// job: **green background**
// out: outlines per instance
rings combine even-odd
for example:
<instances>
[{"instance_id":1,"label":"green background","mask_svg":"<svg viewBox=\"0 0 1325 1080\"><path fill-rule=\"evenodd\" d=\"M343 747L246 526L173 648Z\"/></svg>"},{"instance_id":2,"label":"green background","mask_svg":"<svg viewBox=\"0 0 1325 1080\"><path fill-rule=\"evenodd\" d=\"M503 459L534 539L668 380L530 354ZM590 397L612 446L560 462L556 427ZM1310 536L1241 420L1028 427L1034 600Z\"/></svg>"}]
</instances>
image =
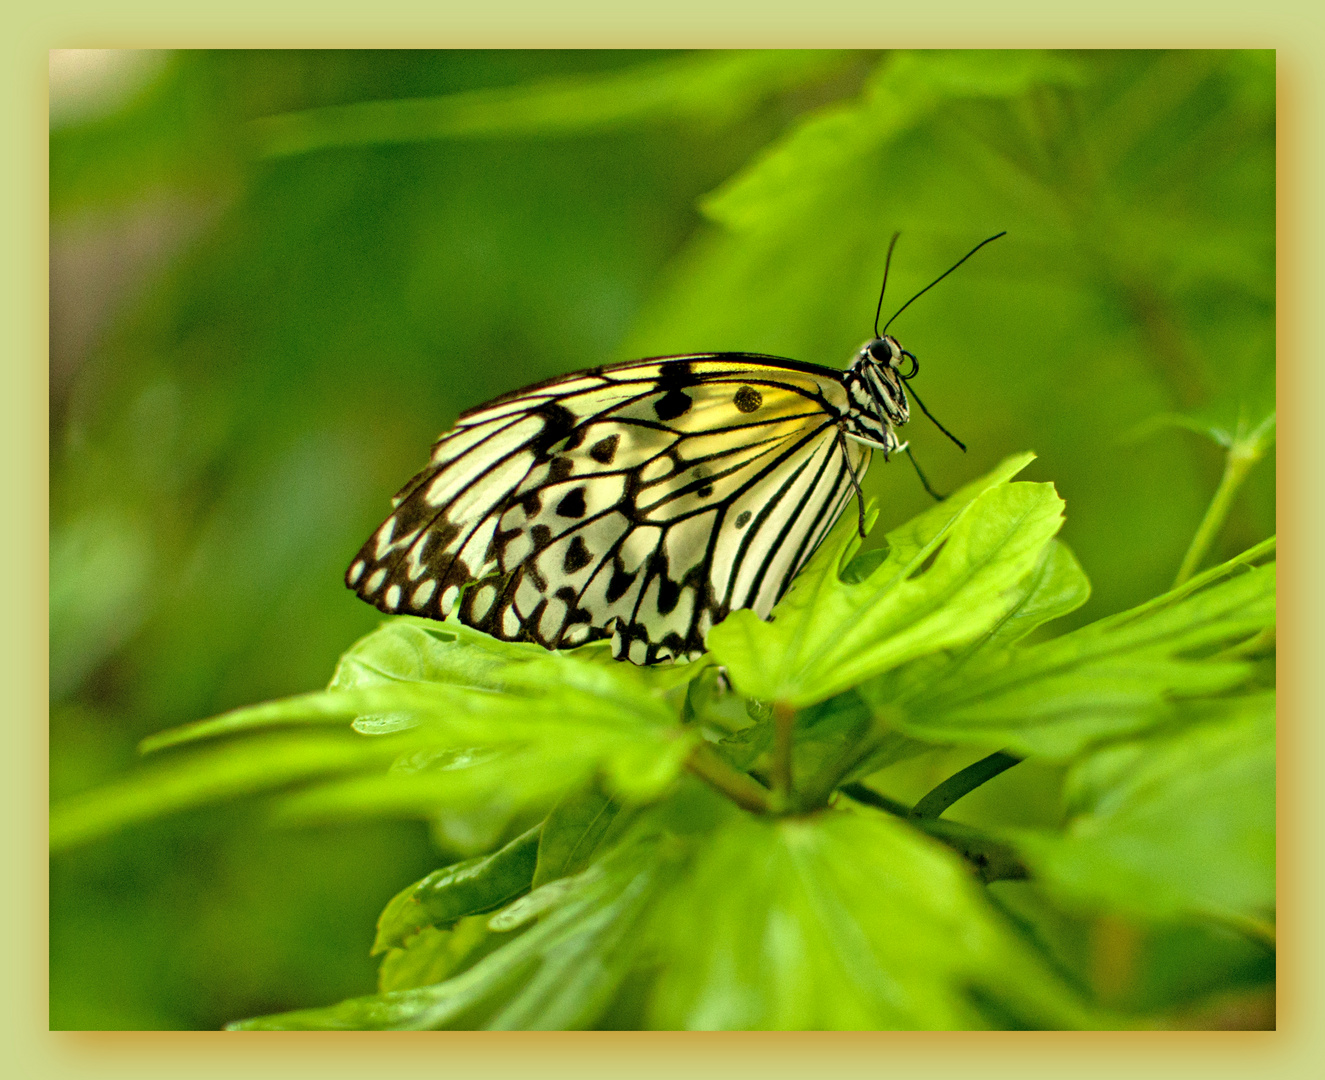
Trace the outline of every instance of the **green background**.
<instances>
[{"instance_id":1,"label":"green background","mask_svg":"<svg viewBox=\"0 0 1325 1080\"><path fill-rule=\"evenodd\" d=\"M712 54L473 52L192 53L138 58L91 90L52 89L51 795L74 794L130 767L143 735L242 704L324 685L338 654L379 619L341 586L344 566L457 412L533 380L603 362L690 350L746 349L840 367L869 334L888 237L900 228L886 313L990 233L1010 231L900 317L891 329L923 363L916 385L933 412L971 447L964 457L920 416L905 430L935 485L951 489L1019 448L1041 454L1028 477L1053 480L1068 503L1064 534L1095 585L1077 624L1146 599L1169 584L1222 469L1220 448L1185 429L1141 427L1159 414L1198 411L1232 425L1229 402L1271 395L1274 348L1274 61L1271 53ZM465 846L414 822L273 832L245 806L180 817L56 857L51 870L51 1026L200 1027L372 990L371 923L389 896ZM1253 473L1214 555L1227 557L1274 530L1273 462ZM1056 820L1056 777L982 790L977 809L1007 822ZM865 485L883 504L880 534L928 501L905 462L877 462ZM379 107L310 115L302 110L366 102Z\"/></svg>"}]
</instances>

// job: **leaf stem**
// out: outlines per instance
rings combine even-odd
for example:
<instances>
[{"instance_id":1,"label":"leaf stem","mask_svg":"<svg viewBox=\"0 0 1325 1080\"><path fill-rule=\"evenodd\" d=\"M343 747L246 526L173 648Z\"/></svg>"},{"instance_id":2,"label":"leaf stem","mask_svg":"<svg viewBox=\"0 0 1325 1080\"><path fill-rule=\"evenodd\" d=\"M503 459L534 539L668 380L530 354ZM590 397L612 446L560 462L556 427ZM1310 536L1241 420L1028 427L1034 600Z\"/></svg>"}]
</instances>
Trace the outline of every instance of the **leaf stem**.
<instances>
[{"instance_id":1,"label":"leaf stem","mask_svg":"<svg viewBox=\"0 0 1325 1080\"><path fill-rule=\"evenodd\" d=\"M842 785L839 790L855 801L871 806L896 816L905 818L910 816L911 808L899 801L890 798L862 783L855 782Z\"/></svg>"},{"instance_id":2,"label":"leaf stem","mask_svg":"<svg viewBox=\"0 0 1325 1080\"><path fill-rule=\"evenodd\" d=\"M766 814L771 812L772 804L769 791L747 774L739 771L727 763L705 742L695 747L687 759L686 766L691 772L743 808L752 812Z\"/></svg>"},{"instance_id":3,"label":"leaf stem","mask_svg":"<svg viewBox=\"0 0 1325 1080\"><path fill-rule=\"evenodd\" d=\"M775 728L775 739L771 772L773 791L783 805L789 804L793 781L792 772L792 739L793 727L796 710L786 702L778 701L773 704L773 716Z\"/></svg>"},{"instance_id":4,"label":"leaf stem","mask_svg":"<svg viewBox=\"0 0 1325 1080\"><path fill-rule=\"evenodd\" d=\"M854 782L841 786L841 792L857 802L865 804L902 818L911 818L916 827L961 854L985 883L1000 880L1025 880L1031 875L1009 844L984 834L979 830L954 822L913 817L911 808L860 783Z\"/></svg>"},{"instance_id":5,"label":"leaf stem","mask_svg":"<svg viewBox=\"0 0 1325 1080\"><path fill-rule=\"evenodd\" d=\"M937 818L948 808L971 791L1020 762L1022 758L1005 751L998 751L970 765L948 778L923 797L910 812L912 818L928 819Z\"/></svg>"},{"instance_id":6,"label":"leaf stem","mask_svg":"<svg viewBox=\"0 0 1325 1080\"><path fill-rule=\"evenodd\" d=\"M1204 559L1227 519L1234 498L1251 468L1263 457L1264 445L1258 441L1235 443L1227 450L1223 475L1204 516L1198 527L1174 580L1173 589L1183 585L1194 573Z\"/></svg>"}]
</instances>

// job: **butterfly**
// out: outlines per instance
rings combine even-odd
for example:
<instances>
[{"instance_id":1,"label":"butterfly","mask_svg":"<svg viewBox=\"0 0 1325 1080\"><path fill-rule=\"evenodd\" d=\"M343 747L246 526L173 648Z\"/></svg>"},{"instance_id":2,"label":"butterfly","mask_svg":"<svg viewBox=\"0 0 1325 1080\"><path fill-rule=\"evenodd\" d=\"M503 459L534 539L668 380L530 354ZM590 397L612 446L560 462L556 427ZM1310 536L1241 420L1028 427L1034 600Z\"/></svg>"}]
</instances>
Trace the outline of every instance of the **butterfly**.
<instances>
[{"instance_id":1,"label":"butterfly","mask_svg":"<svg viewBox=\"0 0 1325 1080\"><path fill-rule=\"evenodd\" d=\"M895 431L911 417L906 387L920 364L877 320L873 337L858 350L845 371L757 353L702 353L645 359L587 370L535 384L464 413L433 447L430 463L395 495L392 512L359 551L345 575L346 586L386 613L458 619L501 640L534 642L550 650L611 638L613 656L641 665L695 660L703 654L708 631L731 611L746 607L765 619L854 496L864 525L860 482L877 450L885 457L908 448Z\"/></svg>"}]
</instances>

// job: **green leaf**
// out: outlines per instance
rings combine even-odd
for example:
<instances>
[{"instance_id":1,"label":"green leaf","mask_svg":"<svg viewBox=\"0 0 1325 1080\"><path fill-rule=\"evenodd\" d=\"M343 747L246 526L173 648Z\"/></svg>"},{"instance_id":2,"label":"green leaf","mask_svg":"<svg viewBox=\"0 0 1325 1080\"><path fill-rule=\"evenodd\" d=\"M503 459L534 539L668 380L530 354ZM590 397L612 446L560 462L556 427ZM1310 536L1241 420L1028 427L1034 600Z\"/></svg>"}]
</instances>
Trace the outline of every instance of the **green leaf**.
<instances>
[{"instance_id":1,"label":"green leaf","mask_svg":"<svg viewBox=\"0 0 1325 1080\"><path fill-rule=\"evenodd\" d=\"M965 647L946 654L936 654L918 659L871 680L867 697L873 702L875 711L885 715L880 705L919 692L939 680L950 679L974 658L996 654L1021 640L1044 623L1067 614L1085 602L1090 592L1090 584L1071 550L1056 538L1047 545L1039 563L1029 576L1017 586L1016 597L1005 616L985 635ZM853 770L853 776L865 776L867 771ZM926 743L915 743L921 750L930 748ZM894 739L903 738L894 732Z\"/></svg>"},{"instance_id":2,"label":"green leaf","mask_svg":"<svg viewBox=\"0 0 1325 1080\"><path fill-rule=\"evenodd\" d=\"M507 688L502 676L517 665L537 659L546 653L536 645L504 642L459 623L442 622L401 615L385 622L358 641L340 658L328 688L335 690L349 690L397 682L435 682L497 690Z\"/></svg>"},{"instance_id":3,"label":"green leaf","mask_svg":"<svg viewBox=\"0 0 1325 1080\"><path fill-rule=\"evenodd\" d=\"M1165 413L1142 425L1133 435L1139 435L1170 425L1184 427L1205 435L1225 449L1224 472L1178 570L1174 584L1185 582L1197 570L1222 531L1232 509L1235 497L1251 471L1274 445L1277 430L1273 341L1268 341L1258 349L1242 344L1241 352L1259 352L1260 369L1249 373L1232 370L1223 379L1220 394L1204 408L1186 413Z\"/></svg>"},{"instance_id":4,"label":"green leaf","mask_svg":"<svg viewBox=\"0 0 1325 1080\"><path fill-rule=\"evenodd\" d=\"M934 742L1008 746L1020 753L1061 759L1072 756L1092 742L1159 724L1173 715L1173 699L1218 694L1245 682L1254 670L1251 662L1219 652L1273 625L1275 610L1275 568L1271 563L1197 591L1185 588L1050 641L1028 647L986 653L904 690L882 681L860 688L877 712L906 734Z\"/></svg>"},{"instance_id":5,"label":"green leaf","mask_svg":"<svg viewBox=\"0 0 1325 1080\"><path fill-rule=\"evenodd\" d=\"M842 521L799 575L766 624L748 610L734 612L709 634L709 648L739 690L748 696L802 707L825 699L914 658L970 642L993 628L1010 611L1013 588L1035 568L1043 549L1061 525L1062 503L1050 485L1005 482L1028 463L1031 455L1018 455L944 502L887 535L888 557L860 583L843 582L838 575L858 545L854 521Z\"/></svg>"},{"instance_id":6,"label":"green leaf","mask_svg":"<svg viewBox=\"0 0 1325 1080\"><path fill-rule=\"evenodd\" d=\"M1101 1018L1090 1013L1000 919L958 857L899 821L874 814L836 811L781 821L752 817L693 784L667 803L649 811L617 846L576 877L555 879L488 919L488 939L466 926L471 942L448 941L428 930L411 941L414 967L396 959L412 988L234 1025L241 1028L566 1028L591 1026L605 1014L627 978L642 979L649 1023L663 1027L991 1027L1008 1022L1040 1027L1081 1026ZM453 953L489 948L490 937L519 933L443 983L420 988L416 980L445 969Z\"/></svg>"},{"instance_id":7,"label":"green leaf","mask_svg":"<svg viewBox=\"0 0 1325 1080\"><path fill-rule=\"evenodd\" d=\"M1180 711L1181 727L1151 737L1112 745L1085 756L1069 772L1066 788L1070 816L1065 832L1018 830L1006 834L1041 881L1061 897L1106 910L1127 912L1167 921L1195 915L1221 920L1262 939L1272 940L1275 893L1275 700L1273 692L1185 705Z\"/></svg>"},{"instance_id":8,"label":"green leaf","mask_svg":"<svg viewBox=\"0 0 1325 1080\"><path fill-rule=\"evenodd\" d=\"M1275 350L1272 336L1239 341L1233 365L1223 371L1218 392L1203 406L1179 412L1166 412L1146 420L1129 433L1129 439L1137 440L1165 427L1179 427L1201 434L1226 450L1242 457L1259 460L1275 442L1277 428Z\"/></svg>"},{"instance_id":9,"label":"green leaf","mask_svg":"<svg viewBox=\"0 0 1325 1080\"><path fill-rule=\"evenodd\" d=\"M803 787L802 781L815 791L816 804L826 798L829 792L818 790L814 779L825 775L835 778L843 771L835 766L848 764L858 756L861 738L873 724L873 713L854 691L848 691L806 709L795 715L793 727L793 775L798 789ZM775 737L773 720L767 715L741 731L716 743L714 749L735 768L766 776L769 770Z\"/></svg>"},{"instance_id":10,"label":"green leaf","mask_svg":"<svg viewBox=\"0 0 1325 1080\"><path fill-rule=\"evenodd\" d=\"M931 750L932 746L891 731L881 730L869 705L853 689L797 713L793 727L793 801L804 810L823 806L837 787L846 782ZM769 722L764 750L772 749L772 726ZM772 758L758 762L765 772Z\"/></svg>"},{"instance_id":11,"label":"green leaf","mask_svg":"<svg viewBox=\"0 0 1325 1080\"><path fill-rule=\"evenodd\" d=\"M146 739L144 749L155 750L220 736L253 736L270 728L296 726L296 733L260 745L244 739L144 773L54 809L52 843L74 843L155 815L233 795L276 790L296 780L336 777L278 801L278 818L299 822L381 814L431 816L441 808L507 813L528 807L542 812L566 790L600 772L613 795L634 804L654 799L674 781L700 733L676 725L682 693L675 674L638 674L626 665L502 644L467 628L419 626L420 620L394 620L368 636L346 655L331 689L242 709ZM351 722L371 739L331 735L318 728ZM394 760L391 772L377 771Z\"/></svg>"},{"instance_id":12,"label":"green leaf","mask_svg":"<svg viewBox=\"0 0 1325 1080\"><path fill-rule=\"evenodd\" d=\"M954 99L1013 98L1037 85L1075 81L1078 77L1076 66L1062 56L1033 51L893 52L875 71L860 102L832 105L802 121L792 132L758 158L754 164L700 203L705 215L736 231L804 216L806 205L822 198L825 191L842 190L844 179L884 146L945 103Z\"/></svg>"},{"instance_id":13,"label":"green leaf","mask_svg":"<svg viewBox=\"0 0 1325 1080\"><path fill-rule=\"evenodd\" d=\"M303 781L371 768L384 768L408 743L399 739L366 740L347 731L302 733L296 736L268 736L239 744L197 751L185 757L157 764L56 804L51 808L49 840L52 851L59 851L103 837L122 828L174 812L276 790Z\"/></svg>"},{"instance_id":14,"label":"green leaf","mask_svg":"<svg viewBox=\"0 0 1325 1080\"><path fill-rule=\"evenodd\" d=\"M793 725L793 776L799 788L801 780L829 771L846 757L855 757L861 740L873 724L873 715L867 704L853 691L848 691L805 709L796 715Z\"/></svg>"},{"instance_id":15,"label":"green leaf","mask_svg":"<svg viewBox=\"0 0 1325 1080\"><path fill-rule=\"evenodd\" d=\"M458 813L503 822L520 813L543 815L566 789L584 783L596 767L595 751L605 753L602 747L587 746L550 756L542 747L510 750L453 768L411 772L366 773L307 787L276 800L272 819L281 825L316 825L381 817L428 819Z\"/></svg>"},{"instance_id":16,"label":"green leaf","mask_svg":"<svg viewBox=\"0 0 1325 1080\"><path fill-rule=\"evenodd\" d=\"M503 817L525 809L545 814L561 795L598 777L615 797L631 806L650 802L661 795L674 783L699 736L681 731L667 737L634 741L627 737L606 739L596 732L567 724L558 729L550 721L536 739L530 738L525 746L465 760L451 768L354 776L314 786L282 798L274 808L279 822L304 824L380 816L431 817L442 810L476 812Z\"/></svg>"},{"instance_id":17,"label":"green leaf","mask_svg":"<svg viewBox=\"0 0 1325 1080\"><path fill-rule=\"evenodd\" d=\"M807 83L826 80L855 59L848 53L805 50L699 51L633 66L617 72L563 77L517 86L475 90L441 97L368 101L270 116L253 123L253 136L261 156L290 156L327 148L447 139L501 138L587 134L647 123L681 120L728 124L765 99Z\"/></svg>"},{"instance_id":18,"label":"green leaf","mask_svg":"<svg viewBox=\"0 0 1325 1080\"><path fill-rule=\"evenodd\" d=\"M460 920L450 929L444 930L434 927L425 927L398 948L389 949L381 962L378 981L379 993L413 989L436 984L469 967L483 957L509 941L509 936L490 932L487 916L472 916Z\"/></svg>"},{"instance_id":19,"label":"green leaf","mask_svg":"<svg viewBox=\"0 0 1325 1080\"><path fill-rule=\"evenodd\" d=\"M330 690L352 690L394 683L411 682L442 683L495 690L506 690L505 676L514 666L537 659L543 652L538 646L503 642L461 624L450 624L406 616L390 619L354 644L339 660L329 685ZM413 726L410 713L383 713L356 717L355 728L365 733L378 734Z\"/></svg>"},{"instance_id":20,"label":"green leaf","mask_svg":"<svg viewBox=\"0 0 1325 1080\"><path fill-rule=\"evenodd\" d=\"M1221 403L1209 409L1187 413L1168 413L1160 414L1141 425L1131 433L1133 438L1140 438L1161 427L1179 427L1204 435L1227 450L1235 451L1244 456L1258 460L1274 445L1277 433L1277 412L1272 408L1267 412L1262 412L1244 402L1235 402L1231 409Z\"/></svg>"},{"instance_id":21,"label":"green leaf","mask_svg":"<svg viewBox=\"0 0 1325 1080\"><path fill-rule=\"evenodd\" d=\"M1015 644L1043 624L1071 613L1085 603L1090 595L1090 582L1070 548L1060 540L1054 539L1045 548L1039 563L1021 586L1021 596L1005 616L977 646L984 648Z\"/></svg>"},{"instance_id":22,"label":"green leaf","mask_svg":"<svg viewBox=\"0 0 1325 1080\"><path fill-rule=\"evenodd\" d=\"M596 783L579 790L570 792L554 807L543 826L537 852L537 862L532 881L535 888L549 881L579 873L588 867L597 853L618 834L631 815L622 813L622 806L603 791Z\"/></svg>"},{"instance_id":23,"label":"green leaf","mask_svg":"<svg viewBox=\"0 0 1325 1080\"><path fill-rule=\"evenodd\" d=\"M995 488L1005 484L1025 469L1036 458L1032 452L1022 452L1008 456L985 475L964 485L941 502L932 506L887 534L885 538L886 563L871 569L871 576L887 564L895 566L912 561L918 555L929 550L932 543L944 533L960 515L964 514L977 499Z\"/></svg>"},{"instance_id":24,"label":"green leaf","mask_svg":"<svg viewBox=\"0 0 1325 1080\"><path fill-rule=\"evenodd\" d=\"M618 849L575 878L555 880L516 903L542 917L522 933L457 976L435 986L391 992L348 1001L323 1009L304 1010L232 1024L236 1029L421 1029L432 1028L559 1029L588 1027L605 1008L638 954L639 936L636 931L643 910L669 872L670 861L658 858L654 845L633 844ZM500 913L488 921L491 928L519 929Z\"/></svg>"},{"instance_id":25,"label":"green leaf","mask_svg":"<svg viewBox=\"0 0 1325 1080\"><path fill-rule=\"evenodd\" d=\"M651 712L662 702L669 717L677 711L672 692L690 681L708 662L643 667L615 662L607 643L596 643L571 651L552 653L534 644L504 642L462 624L404 616L389 620L354 645L340 660L329 689L350 690L401 682L441 683L513 693L542 695L559 686L579 689L596 696L617 700L628 706L642 704ZM355 728L368 733L384 733L413 723L408 713L357 717Z\"/></svg>"},{"instance_id":26,"label":"green leaf","mask_svg":"<svg viewBox=\"0 0 1325 1080\"><path fill-rule=\"evenodd\" d=\"M428 722L479 741L503 732L538 731L548 718L631 728L646 723L661 726L675 722L679 704L667 702L667 693L680 677L673 670L657 676L636 674L623 664L605 665L595 655L583 660L575 654L550 653L536 646L505 644L469 628L445 623L425 628L421 619L397 619L357 642L337 670L331 689L241 709L153 736L141 745L148 752L196 740L288 724L309 724L356 720L358 729L378 735Z\"/></svg>"},{"instance_id":27,"label":"green leaf","mask_svg":"<svg viewBox=\"0 0 1325 1080\"><path fill-rule=\"evenodd\" d=\"M397 894L388 904L379 918L372 954L401 945L407 938L428 926L449 928L462 918L494 910L529 890L538 856L542 827L540 823L492 854L467 860L435 871Z\"/></svg>"},{"instance_id":28,"label":"green leaf","mask_svg":"<svg viewBox=\"0 0 1325 1080\"><path fill-rule=\"evenodd\" d=\"M726 678L716 667L710 664L701 674L688 684L684 712L687 722L694 723L713 738L725 739L749 727L752 721L747 700L733 690Z\"/></svg>"},{"instance_id":29,"label":"green leaf","mask_svg":"<svg viewBox=\"0 0 1325 1080\"><path fill-rule=\"evenodd\" d=\"M895 818L866 811L824 811L808 817L772 821L731 812L705 840L682 879L659 903L650 930L663 966L649 1003L649 1025L666 1029L941 1029L1001 1026L1007 1016L1034 1027L1080 1026L1089 1022L1085 1008L1000 919L958 857Z\"/></svg>"}]
</instances>

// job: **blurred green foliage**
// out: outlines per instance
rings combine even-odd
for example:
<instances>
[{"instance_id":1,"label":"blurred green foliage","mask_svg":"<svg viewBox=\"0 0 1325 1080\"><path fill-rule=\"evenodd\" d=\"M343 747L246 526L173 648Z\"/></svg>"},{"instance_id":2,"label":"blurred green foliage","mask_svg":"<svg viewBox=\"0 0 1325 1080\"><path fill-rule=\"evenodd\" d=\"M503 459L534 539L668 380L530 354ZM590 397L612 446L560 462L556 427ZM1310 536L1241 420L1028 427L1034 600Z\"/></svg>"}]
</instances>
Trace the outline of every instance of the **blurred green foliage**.
<instances>
[{"instance_id":1,"label":"blurred green foliage","mask_svg":"<svg viewBox=\"0 0 1325 1080\"><path fill-rule=\"evenodd\" d=\"M1068 508L1063 536L1094 588L1067 628L1135 605L1169 586L1236 445L1271 451L1274 341L1274 70L1272 53L655 54L599 52L267 53L175 53L114 110L63 122L51 130L52 295L51 566L52 796L74 796L127 769L142 736L236 706L323 686L340 653L379 620L340 585L344 564L458 411L545 376L636 355L735 348L839 365L868 334L888 235L901 229L888 295L897 306L990 232L1010 233L913 306L890 328L921 360L924 401L972 447L965 458L920 416L906 431L937 487L951 491L1027 445L1040 454L1027 475L1054 481ZM196 810L55 856L51 867L52 1027L202 1027L372 990L371 920L393 894L443 861L486 851L532 824L514 805L498 823L458 815L427 830L411 821L259 830L249 808ZM1172 1008L1210 990L1265 984L1263 954L1205 927L1147 930L1114 1006ZM961 804L971 817L1034 831L1058 825L1060 769L1002 777ZM1245 467L1208 540L1221 560L1273 531L1273 468ZM996 894L1070 965L1098 968L1108 949L1013 882ZM1125 812L1111 817L1095 852L1042 850L1068 894L1084 858L1147 870L1147 831ZM1212 718L1191 737L1218 776L1250 767L1228 747L1261 746L1257 717ZM928 503L905 466L874 467L865 488L882 505L879 538ZM890 794L911 798L971 756L896 752ZM1081 761L1069 778L1074 822L1101 817L1088 792L1112 764ZM330 743L304 777L334 772ZM1168 415L1213 437L1147 422ZM1149 765L1158 785L1175 751Z\"/></svg>"}]
</instances>

